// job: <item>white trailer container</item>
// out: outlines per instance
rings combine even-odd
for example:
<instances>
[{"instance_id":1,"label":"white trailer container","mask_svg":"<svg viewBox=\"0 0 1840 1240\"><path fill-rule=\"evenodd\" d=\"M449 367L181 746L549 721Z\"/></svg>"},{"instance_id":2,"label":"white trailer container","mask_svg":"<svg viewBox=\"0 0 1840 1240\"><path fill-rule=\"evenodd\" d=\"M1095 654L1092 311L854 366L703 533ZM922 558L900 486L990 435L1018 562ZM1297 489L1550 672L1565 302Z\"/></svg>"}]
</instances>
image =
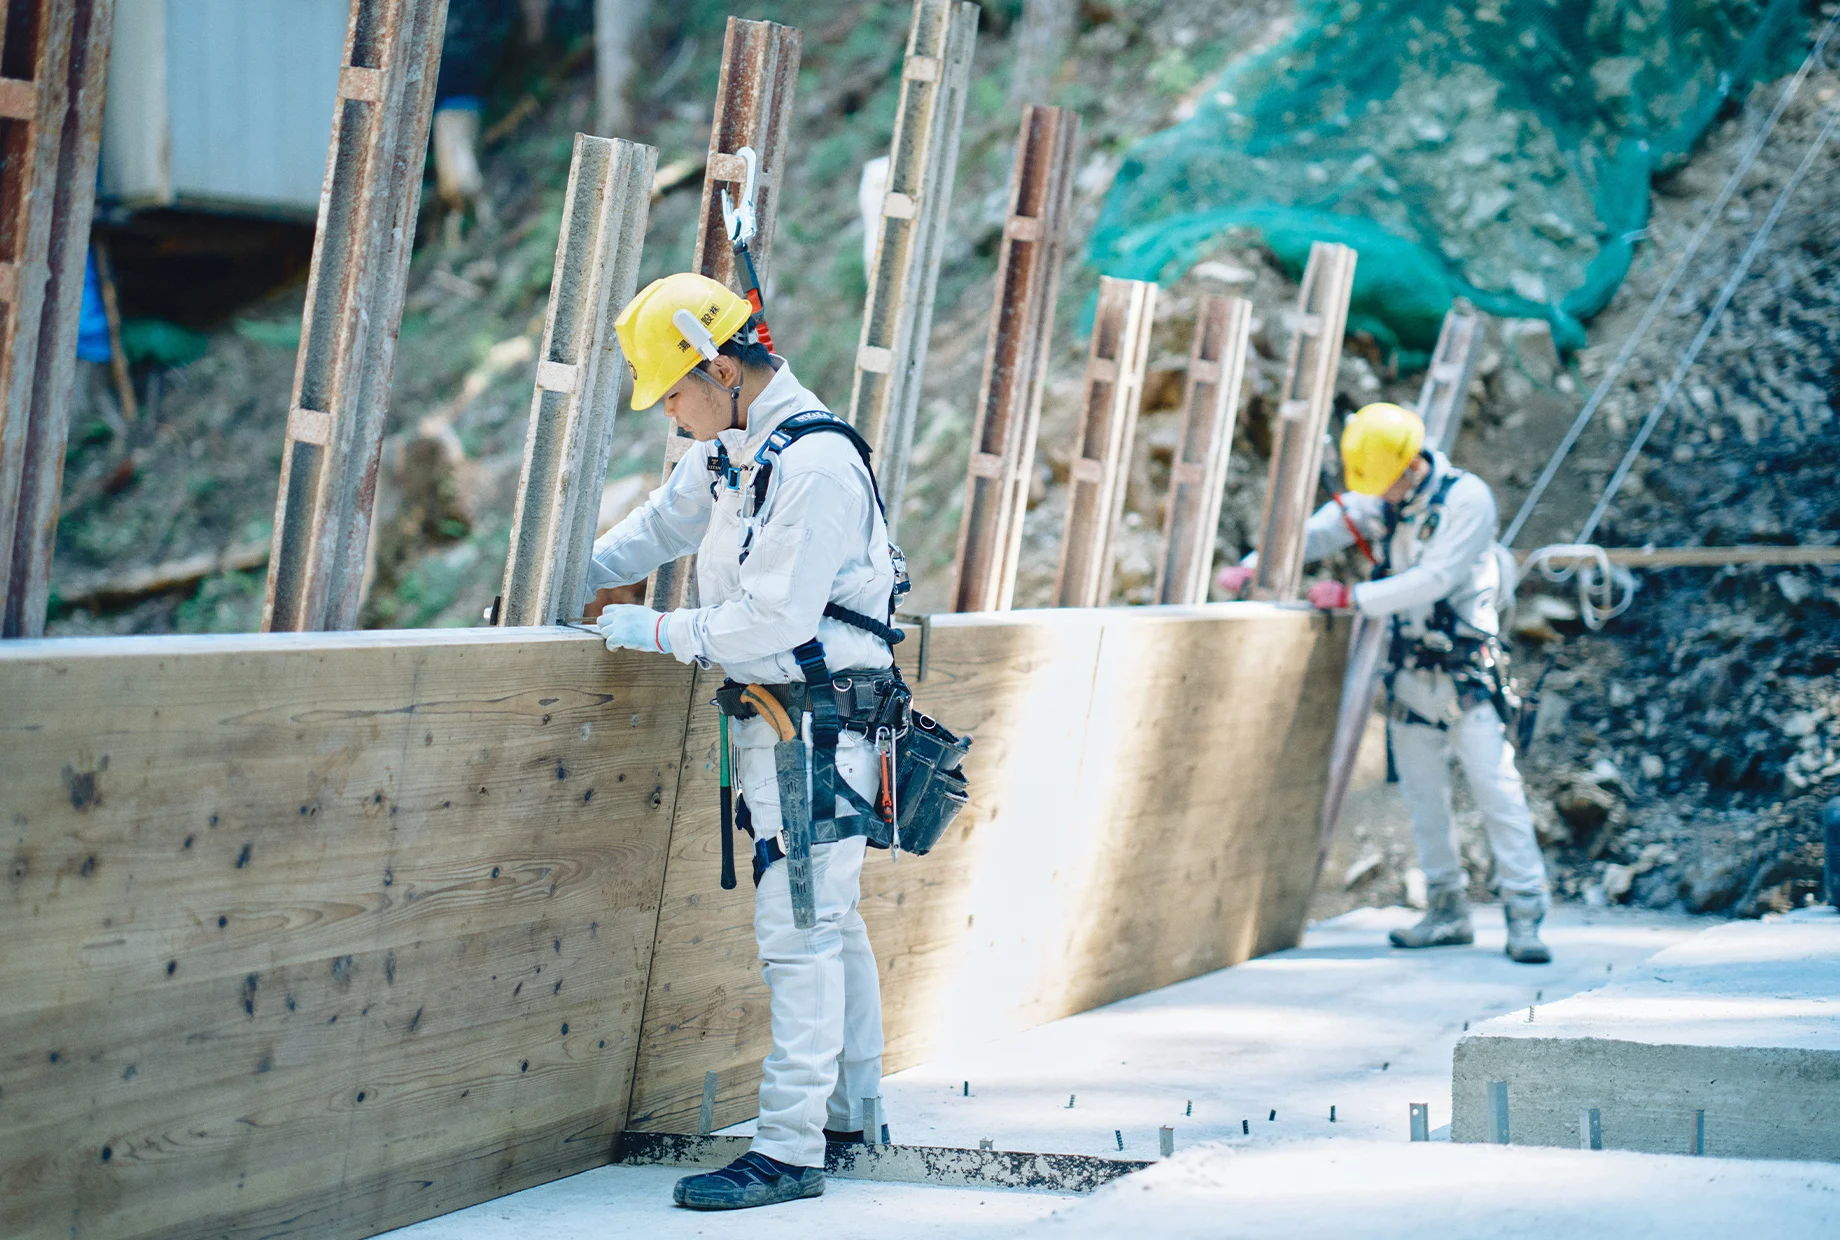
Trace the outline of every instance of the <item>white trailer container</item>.
<instances>
[{"instance_id":1,"label":"white trailer container","mask_svg":"<svg viewBox=\"0 0 1840 1240\"><path fill-rule=\"evenodd\" d=\"M101 191L106 200L130 208L176 206L313 219L317 214L350 0L117 0L101 159Z\"/></svg>"}]
</instances>

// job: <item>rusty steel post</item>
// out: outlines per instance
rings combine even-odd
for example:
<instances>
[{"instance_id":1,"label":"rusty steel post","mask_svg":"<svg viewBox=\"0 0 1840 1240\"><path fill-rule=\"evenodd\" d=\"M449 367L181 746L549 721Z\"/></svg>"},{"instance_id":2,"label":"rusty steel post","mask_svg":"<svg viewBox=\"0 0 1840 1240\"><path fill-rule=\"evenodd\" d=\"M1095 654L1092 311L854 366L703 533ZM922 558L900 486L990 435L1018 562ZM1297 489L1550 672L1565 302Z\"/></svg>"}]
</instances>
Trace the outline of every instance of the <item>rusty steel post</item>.
<instances>
[{"instance_id":1,"label":"rusty steel post","mask_svg":"<svg viewBox=\"0 0 1840 1240\"><path fill-rule=\"evenodd\" d=\"M1102 277L1084 377L1081 421L1071 465L1070 492L1059 557L1053 605L1061 607L1101 607L1110 600L1116 531L1123 514L1127 477L1148 357L1158 287L1153 283Z\"/></svg>"},{"instance_id":2,"label":"rusty steel post","mask_svg":"<svg viewBox=\"0 0 1840 1240\"><path fill-rule=\"evenodd\" d=\"M1006 610L1011 606L1037 435L1079 135L1078 114L1063 109L1031 105L1024 110L996 276L991 329L979 391L958 544L952 611L962 612Z\"/></svg>"},{"instance_id":3,"label":"rusty steel post","mask_svg":"<svg viewBox=\"0 0 1840 1240\"><path fill-rule=\"evenodd\" d=\"M44 629L75 373L76 345L92 215L115 0L54 0L40 9L68 31L67 53L61 67L49 64L34 79L37 90L61 100L61 118L42 138L55 152L48 195L50 220L43 260L44 284L14 510L17 515L9 538L0 542L0 636L40 636Z\"/></svg>"},{"instance_id":4,"label":"rusty steel post","mask_svg":"<svg viewBox=\"0 0 1840 1240\"><path fill-rule=\"evenodd\" d=\"M1485 324L1484 317L1464 302L1445 315L1420 395L1417 410L1426 425L1426 446L1448 453L1454 447L1484 344Z\"/></svg>"},{"instance_id":5,"label":"rusty steel post","mask_svg":"<svg viewBox=\"0 0 1840 1240\"><path fill-rule=\"evenodd\" d=\"M1254 598L1284 601L1296 599L1301 585L1304 529L1315 499L1357 254L1344 245L1319 242L1313 244L1300 291L1297 324L1291 341L1285 383L1272 435L1272 452L1261 529Z\"/></svg>"},{"instance_id":6,"label":"rusty steel post","mask_svg":"<svg viewBox=\"0 0 1840 1240\"><path fill-rule=\"evenodd\" d=\"M352 0L303 317L301 342L285 438L263 622L265 632L353 628L362 587L385 418L413 241L448 0Z\"/></svg>"},{"instance_id":7,"label":"rusty steel post","mask_svg":"<svg viewBox=\"0 0 1840 1240\"><path fill-rule=\"evenodd\" d=\"M635 294L657 152L631 141L576 134L574 149L510 539L498 621L502 625L549 625L579 614L618 405L627 383L627 369L612 322Z\"/></svg>"},{"instance_id":8,"label":"rusty steel post","mask_svg":"<svg viewBox=\"0 0 1840 1240\"><path fill-rule=\"evenodd\" d=\"M1179 437L1172 467L1164 520L1165 540L1154 595L1158 604L1199 604L1207 599L1218 522L1247 354L1251 303L1244 298L1206 296L1200 306L1187 371Z\"/></svg>"},{"instance_id":9,"label":"rusty steel post","mask_svg":"<svg viewBox=\"0 0 1840 1240\"><path fill-rule=\"evenodd\" d=\"M747 168L737 152L750 146L757 155L756 234L749 248L764 293L769 281L771 250L802 45L800 30L774 23L728 18L692 268L739 291L734 255L722 220L721 191L726 187L733 198L741 195ZM694 554L659 567L648 582L647 604L660 611L696 605ZM662 472L667 479L695 441L675 428L667 434ZM765 314L770 325L773 314L769 305Z\"/></svg>"},{"instance_id":10,"label":"rusty steel post","mask_svg":"<svg viewBox=\"0 0 1840 1240\"><path fill-rule=\"evenodd\" d=\"M39 472L28 461L46 448L33 426L34 393L39 381L39 343L48 302L61 138L68 111L75 5L73 0L10 0L0 32L0 568L1 616L23 615L25 599L16 597L12 559L22 524L28 541L36 536L29 517L22 512L26 475ZM0 635L21 636L29 625L0 618Z\"/></svg>"},{"instance_id":11,"label":"rusty steel post","mask_svg":"<svg viewBox=\"0 0 1840 1240\"><path fill-rule=\"evenodd\" d=\"M889 183L880 211L881 231L871 268L848 417L871 443L886 507L890 537L896 537L915 425L975 44L979 7L959 0L916 0L902 75L902 85L891 149Z\"/></svg>"},{"instance_id":12,"label":"rusty steel post","mask_svg":"<svg viewBox=\"0 0 1840 1240\"><path fill-rule=\"evenodd\" d=\"M1320 823L1318 873L1325 862L1378 687L1388 626L1384 620L1357 614L1354 621L1335 732L1333 737ZM1469 390L1485 338L1483 317L1465 304L1446 313L1418 401L1418 411L1426 423L1426 446L1447 452L1455 442L1467 404Z\"/></svg>"}]
</instances>

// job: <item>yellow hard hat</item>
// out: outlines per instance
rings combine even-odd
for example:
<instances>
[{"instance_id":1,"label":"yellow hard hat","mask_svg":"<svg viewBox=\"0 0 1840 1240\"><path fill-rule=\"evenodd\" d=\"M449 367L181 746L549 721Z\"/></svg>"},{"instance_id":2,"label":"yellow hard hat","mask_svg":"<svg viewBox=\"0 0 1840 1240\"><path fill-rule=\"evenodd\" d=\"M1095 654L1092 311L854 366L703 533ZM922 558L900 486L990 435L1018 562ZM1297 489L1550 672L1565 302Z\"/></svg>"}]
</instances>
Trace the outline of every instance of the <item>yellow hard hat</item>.
<instances>
[{"instance_id":1,"label":"yellow hard hat","mask_svg":"<svg viewBox=\"0 0 1840 1240\"><path fill-rule=\"evenodd\" d=\"M642 411L657 403L667 391L706 358L713 358L716 347L732 338L747 322L752 312L748 302L721 283L697 273L684 272L657 279L639 292L620 314L613 326L636 381L630 407Z\"/></svg>"},{"instance_id":2,"label":"yellow hard hat","mask_svg":"<svg viewBox=\"0 0 1840 1240\"><path fill-rule=\"evenodd\" d=\"M1396 482L1420 451L1425 437L1424 423L1416 413L1399 405L1381 402L1367 405L1356 412L1346 423L1341 440L1341 451L1347 488L1357 493L1381 496Z\"/></svg>"}]
</instances>

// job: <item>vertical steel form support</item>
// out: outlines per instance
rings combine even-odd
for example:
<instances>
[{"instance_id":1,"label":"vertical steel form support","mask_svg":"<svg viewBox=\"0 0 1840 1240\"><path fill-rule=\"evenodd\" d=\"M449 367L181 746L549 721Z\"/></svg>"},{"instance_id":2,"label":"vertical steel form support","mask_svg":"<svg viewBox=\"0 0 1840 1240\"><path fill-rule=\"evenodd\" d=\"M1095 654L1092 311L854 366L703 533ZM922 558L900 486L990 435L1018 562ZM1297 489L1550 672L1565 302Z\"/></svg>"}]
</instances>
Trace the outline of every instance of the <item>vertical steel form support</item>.
<instances>
[{"instance_id":1,"label":"vertical steel form support","mask_svg":"<svg viewBox=\"0 0 1840 1240\"><path fill-rule=\"evenodd\" d=\"M1350 636L1350 649L1331 752L1320 826L1318 874L1326 860L1379 683L1388 627L1384 620L1357 614ZM1447 312L1419 397L1418 411L1426 423L1426 445L1447 453L1456 440L1467 405L1468 393L1485 337L1483 316L1469 308Z\"/></svg>"},{"instance_id":2,"label":"vertical steel form support","mask_svg":"<svg viewBox=\"0 0 1840 1240\"><path fill-rule=\"evenodd\" d=\"M357 618L389 391L414 234L448 0L352 0L303 317L302 335L284 447L263 622L264 631L301 631L352 628Z\"/></svg>"},{"instance_id":3,"label":"vertical steel form support","mask_svg":"<svg viewBox=\"0 0 1840 1240\"><path fill-rule=\"evenodd\" d=\"M1060 550L1054 601L1058 607L1101 607L1109 601L1113 576L1113 549L1117 525L1122 517L1130 459L1141 398L1158 287L1153 283L1102 277L1084 377L1081 423L1071 464L1070 493Z\"/></svg>"},{"instance_id":4,"label":"vertical steel form support","mask_svg":"<svg viewBox=\"0 0 1840 1240\"><path fill-rule=\"evenodd\" d=\"M545 625L578 615L619 401L628 377L613 321L635 293L657 151L634 142L576 134L574 149L512 528L498 621L502 625Z\"/></svg>"},{"instance_id":5,"label":"vertical steel form support","mask_svg":"<svg viewBox=\"0 0 1840 1240\"><path fill-rule=\"evenodd\" d=\"M1160 604L1198 604L1206 601L1219 516L1246 360L1251 304L1247 299L1208 295L1201 303L1188 365L1182 411L1182 425L1171 473L1164 523L1165 543L1155 589L1155 601Z\"/></svg>"},{"instance_id":6,"label":"vertical steel form support","mask_svg":"<svg viewBox=\"0 0 1840 1240\"><path fill-rule=\"evenodd\" d=\"M915 0L892 146L889 187L881 209L881 233L871 269L848 418L872 444L888 516L890 537L896 536L916 419L977 30L979 6L959 0Z\"/></svg>"},{"instance_id":7,"label":"vertical steel form support","mask_svg":"<svg viewBox=\"0 0 1840 1240\"><path fill-rule=\"evenodd\" d=\"M114 0L11 0L0 36L0 264L0 513L0 638L43 634L74 377L77 332L94 196Z\"/></svg>"},{"instance_id":8,"label":"vertical steel form support","mask_svg":"<svg viewBox=\"0 0 1840 1240\"><path fill-rule=\"evenodd\" d=\"M1426 446L1448 453L1455 444L1484 342L1485 326L1483 316L1466 306L1451 309L1445 316L1419 398L1418 411L1426 425Z\"/></svg>"},{"instance_id":9,"label":"vertical steel form support","mask_svg":"<svg viewBox=\"0 0 1840 1240\"><path fill-rule=\"evenodd\" d=\"M747 167L736 152L750 146L757 155L756 234L749 248L764 294L769 283L771 248L803 38L798 29L773 23L730 18L727 26L692 268L739 291L733 252L724 227L720 192L725 186L735 198L742 193ZM649 581L648 604L660 612L696 604L694 555L661 566ZM667 478L695 441L675 428L667 437L663 473Z\"/></svg>"},{"instance_id":10,"label":"vertical steel form support","mask_svg":"<svg viewBox=\"0 0 1840 1240\"><path fill-rule=\"evenodd\" d=\"M1259 542L1259 557L1253 593L1258 598L1282 601L1296 599L1301 585L1304 528L1316 495L1329 413L1331 409L1357 253L1344 245L1319 242L1313 244L1300 291L1298 318L1290 346L1285 384L1272 436L1272 453Z\"/></svg>"},{"instance_id":11,"label":"vertical steel form support","mask_svg":"<svg viewBox=\"0 0 1840 1240\"><path fill-rule=\"evenodd\" d=\"M1078 145L1078 114L1058 108L1029 105L1024 110L997 270L991 328L978 399L958 546L952 610L959 612L1007 610L1012 604L1022 531L1045 384L1047 359Z\"/></svg>"}]
</instances>

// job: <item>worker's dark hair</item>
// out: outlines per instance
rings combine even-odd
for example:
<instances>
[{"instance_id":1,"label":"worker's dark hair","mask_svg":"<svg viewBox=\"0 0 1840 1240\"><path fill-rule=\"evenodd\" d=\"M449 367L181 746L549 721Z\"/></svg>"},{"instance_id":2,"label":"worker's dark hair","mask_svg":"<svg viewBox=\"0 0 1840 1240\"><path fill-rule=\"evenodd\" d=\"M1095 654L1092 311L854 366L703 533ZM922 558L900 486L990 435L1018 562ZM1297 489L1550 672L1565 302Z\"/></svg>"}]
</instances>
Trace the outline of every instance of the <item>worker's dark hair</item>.
<instances>
[{"instance_id":1,"label":"worker's dark hair","mask_svg":"<svg viewBox=\"0 0 1840 1240\"><path fill-rule=\"evenodd\" d=\"M718 346L718 353L737 359L745 370L772 369L771 355L766 346L756 341L744 342L739 334Z\"/></svg>"}]
</instances>

